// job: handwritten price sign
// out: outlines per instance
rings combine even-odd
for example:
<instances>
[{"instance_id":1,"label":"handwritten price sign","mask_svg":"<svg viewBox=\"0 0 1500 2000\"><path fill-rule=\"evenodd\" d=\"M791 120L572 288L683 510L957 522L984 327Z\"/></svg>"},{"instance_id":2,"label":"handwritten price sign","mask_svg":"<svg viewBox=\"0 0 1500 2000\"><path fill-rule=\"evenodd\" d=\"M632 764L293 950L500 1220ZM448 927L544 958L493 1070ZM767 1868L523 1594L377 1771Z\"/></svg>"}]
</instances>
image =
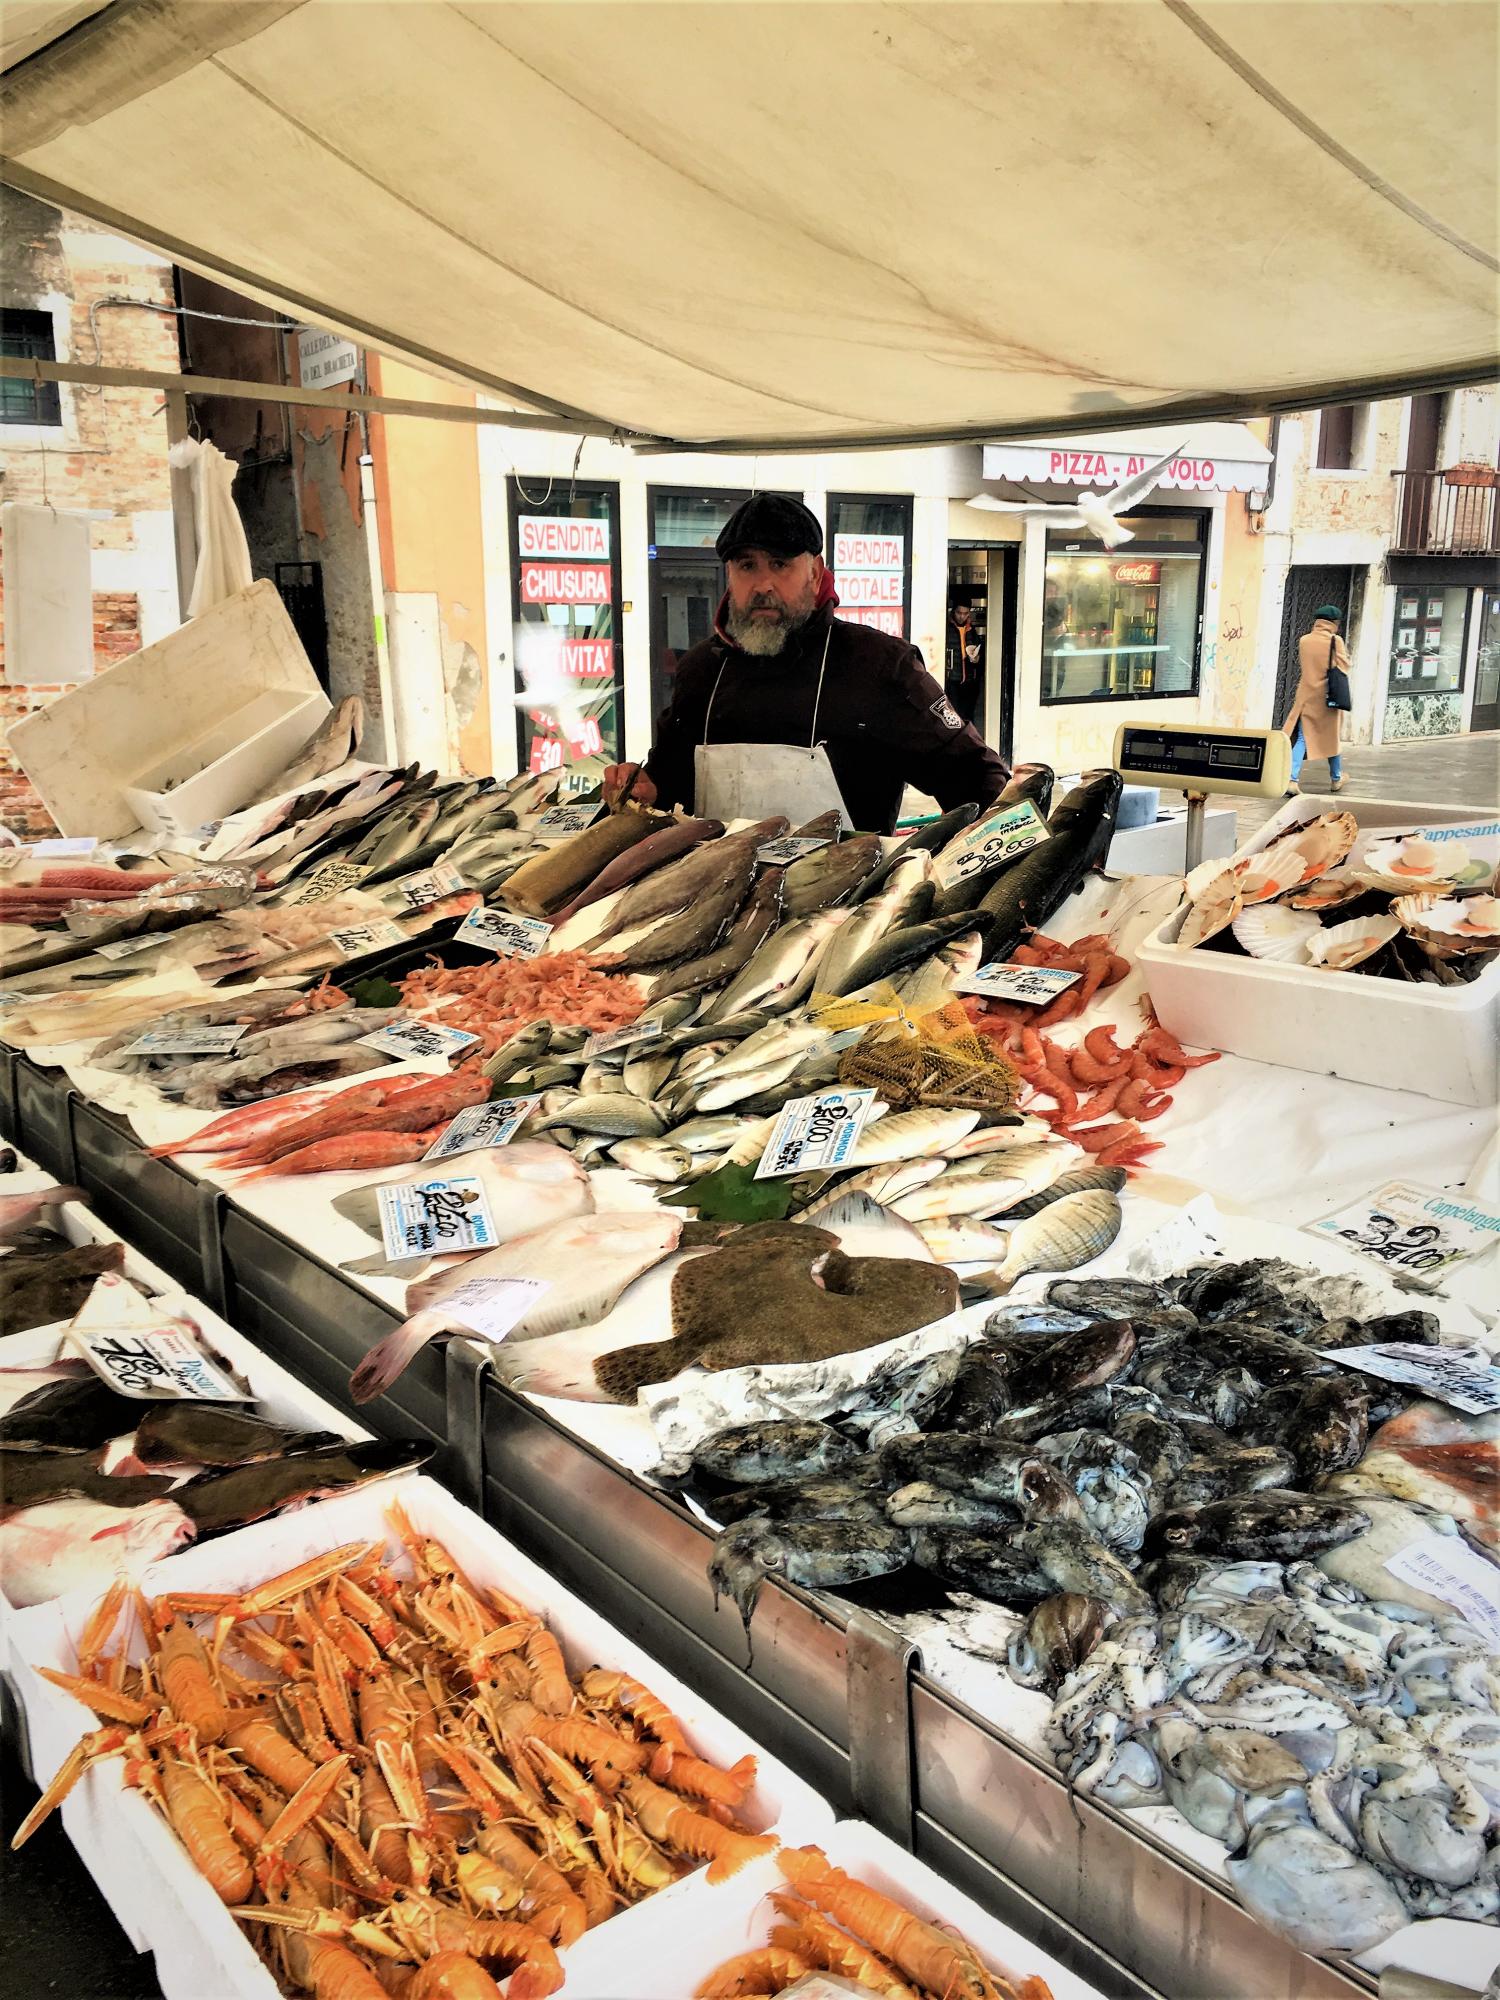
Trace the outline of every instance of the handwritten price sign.
<instances>
[{"instance_id":1,"label":"handwritten price sign","mask_svg":"<svg viewBox=\"0 0 1500 2000\"><path fill-rule=\"evenodd\" d=\"M503 956L536 957L546 950L553 927L544 921L516 916L504 911L481 907L471 911L455 934L456 940Z\"/></svg>"},{"instance_id":2,"label":"handwritten price sign","mask_svg":"<svg viewBox=\"0 0 1500 2000\"><path fill-rule=\"evenodd\" d=\"M872 1089L831 1090L791 1101L783 1109L756 1170L755 1179L770 1178L843 1165L868 1118L876 1094Z\"/></svg>"},{"instance_id":3,"label":"handwritten price sign","mask_svg":"<svg viewBox=\"0 0 1500 2000\"><path fill-rule=\"evenodd\" d=\"M1490 1253L1500 1242L1500 1218L1461 1196L1431 1191L1409 1183L1391 1182L1349 1207L1304 1226L1310 1233L1332 1236L1362 1256L1429 1288L1458 1265Z\"/></svg>"},{"instance_id":4,"label":"handwritten price sign","mask_svg":"<svg viewBox=\"0 0 1500 2000\"><path fill-rule=\"evenodd\" d=\"M998 962L980 968L971 976L954 980L954 991L973 993L990 999L1046 1005L1081 977L1080 973L1054 968L1013 965Z\"/></svg>"},{"instance_id":5,"label":"handwritten price sign","mask_svg":"<svg viewBox=\"0 0 1500 2000\"><path fill-rule=\"evenodd\" d=\"M448 1254L493 1248L497 1237L482 1185L476 1177L463 1176L377 1188L383 1241L388 1258L397 1259L441 1252Z\"/></svg>"}]
</instances>

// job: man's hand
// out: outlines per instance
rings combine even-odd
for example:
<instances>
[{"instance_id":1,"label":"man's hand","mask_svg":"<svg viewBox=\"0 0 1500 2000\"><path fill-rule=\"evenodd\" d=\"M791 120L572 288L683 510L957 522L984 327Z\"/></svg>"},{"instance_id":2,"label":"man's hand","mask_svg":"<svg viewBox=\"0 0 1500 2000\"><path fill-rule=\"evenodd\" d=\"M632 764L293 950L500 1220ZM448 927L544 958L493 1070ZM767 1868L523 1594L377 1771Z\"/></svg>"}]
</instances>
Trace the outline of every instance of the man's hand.
<instances>
[{"instance_id":1,"label":"man's hand","mask_svg":"<svg viewBox=\"0 0 1500 2000\"><path fill-rule=\"evenodd\" d=\"M657 796L656 787L639 764L623 762L607 767L603 777L603 794L606 805L612 807L629 787L631 802L646 806L654 804Z\"/></svg>"}]
</instances>

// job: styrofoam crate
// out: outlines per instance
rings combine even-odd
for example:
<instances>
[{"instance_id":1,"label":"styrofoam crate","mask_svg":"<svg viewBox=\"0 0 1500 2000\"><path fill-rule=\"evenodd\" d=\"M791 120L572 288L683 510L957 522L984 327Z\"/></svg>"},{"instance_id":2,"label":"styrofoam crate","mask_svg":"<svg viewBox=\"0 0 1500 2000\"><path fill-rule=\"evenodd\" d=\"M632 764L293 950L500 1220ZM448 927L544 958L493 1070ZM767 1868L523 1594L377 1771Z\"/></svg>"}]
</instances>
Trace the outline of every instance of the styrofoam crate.
<instances>
[{"instance_id":1,"label":"styrofoam crate","mask_svg":"<svg viewBox=\"0 0 1500 2000\"><path fill-rule=\"evenodd\" d=\"M1464 987L1438 987L1299 965L1284 965L1205 950L1180 951L1175 944L1187 912L1184 904L1140 948L1138 955L1151 1000L1163 1025L1185 1045L1217 1049L1254 1060L1475 1106L1494 1106L1500 1089L1500 957ZM1302 796L1290 800L1238 852L1236 859L1260 852L1281 834L1332 810L1352 812L1363 831L1391 828L1492 823L1498 815L1483 808Z\"/></svg>"},{"instance_id":2,"label":"styrofoam crate","mask_svg":"<svg viewBox=\"0 0 1500 2000\"><path fill-rule=\"evenodd\" d=\"M752 1752L760 1768L742 1816L751 1829L774 1831L789 1843L826 1842L834 1823L830 1807L786 1767L764 1756L750 1737L707 1705L433 1481L412 1475L332 1498L177 1553L145 1572L145 1592L246 1589L317 1554L350 1543L383 1541L398 1567L404 1555L385 1513L398 1499L416 1528L438 1540L477 1584L501 1589L545 1617L574 1675L596 1663L625 1672L651 1688L681 1720L694 1751L725 1768ZM165 2000L277 2000L277 1989L237 1925L193 1867L180 1843L139 1795L125 1787L117 1760L104 1760L88 1770L62 1809L64 1826L83 1860L140 1949L152 1950ZM36 1674L38 1665L74 1671L75 1641L95 1605L98 1593L81 1591L12 1616L11 1652L16 1690L25 1707L38 1781L46 1783L70 1748L94 1725L91 1715ZM661 1907L670 1921L685 1922L684 1911L702 1909L711 1930L729 1884L708 1888L700 1873L621 1913L562 1956L568 1965L586 1942L604 1941L616 1968L638 1964L637 1929Z\"/></svg>"},{"instance_id":3,"label":"styrofoam crate","mask_svg":"<svg viewBox=\"0 0 1500 2000\"><path fill-rule=\"evenodd\" d=\"M332 710L322 691L310 694L294 689L266 689L222 719L202 737L177 749L123 786L123 796L146 830L191 834L200 826L226 818L285 769Z\"/></svg>"}]
</instances>

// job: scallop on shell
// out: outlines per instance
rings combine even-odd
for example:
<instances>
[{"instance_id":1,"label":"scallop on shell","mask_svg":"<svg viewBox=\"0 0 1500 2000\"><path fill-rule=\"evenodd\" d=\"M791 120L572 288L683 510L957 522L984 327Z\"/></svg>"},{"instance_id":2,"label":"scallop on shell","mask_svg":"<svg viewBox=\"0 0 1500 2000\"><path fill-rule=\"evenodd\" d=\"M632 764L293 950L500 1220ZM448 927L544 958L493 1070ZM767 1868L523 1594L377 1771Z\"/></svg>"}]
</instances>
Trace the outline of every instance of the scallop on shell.
<instances>
[{"instance_id":1,"label":"scallop on shell","mask_svg":"<svg viewBox=\"0 0 1500 2000\"><path fill-rule=\"evenodd\" d=\"M1286 898L1287 907L1299 911L1321 911L1334 909L1366 893L1367 885L1350 870L1336 870L1317 878Z\"/></svg>"},{"instance_id":2,"label":"scallop on shell","mask_svg":"<svg viewBox=\"0 0 1500 2000\"><path fill-rule=\"evenodd\" d=\"M1436 842L1418 834L1372 843L1363 857L1358 872L1368 885L1395 891L1445 888L1458 880L1469 869L1470 856L1461 842Z\"/></svg>"},{"instance_id":3,"label":"scallop on shell","mask_svg":"<svg viewBox=\"0 0 1500 2000\"><path fill-rule=\"evenodd\" d=\"M1304 883L1313 880L1338 866L1351 852L1358 836L1358 823L1350 812L1329 812L1318 816L1289 837L1308 860L1308 871L1303 877Z\"/></svg>"},{"instance_id":4,"label":"scallop on shell","mask_svg":"<svg viewBox=\"0 0 1500 2000\"><path fill-rule=\"evenodd\" d=\"M1323 930L1317 915L1291 909L1273 902L1245 907L1232 921L1233 934L1244 950L1254 958L1281 963L1308 964L1307 946L1311 938Z\"/></svg>"},{"instance_id":5,"label":"scallop on shell","mask_svg":"<svg viewBox=\"0 0 1500 2000\"><path fill-rule=\"evenodd\" d=\"M1500 899L1492 895L1441 899L1428 895L1399 896L1392 905L1393 914L1407 931L1427 948L1445 955L1500 949Z\"/></svg>"},{"instance_id":6,"label":"scallop on shell","mask_svg":"<svg viewBox=\"0 0 1500 2000\"><path fill-rule=\"evenodd\" d=\"M1309 940L1306 948L1307 962L1331 970L1351 969L1370 957L1402 930L1401 921L1395 915L1386 914L1349 920L1321 930L1320 936Z\"/></svg>"},{"instance_id":7,"label":"scallop on shell","mask_svg":"<svg viewBox=\"0 0 1500 2000\"><path fill-rule=\"evenodd\" d=\"M1178 948L1188 949L1203 943L1228 927L1239 914L1243 906L1237 866L1227 863L1203 885L1191 901L1177 939Z\"/></svg>"},{"instance_id":8,"label":"scallop on shell","mask_svg":"<svg viewBox=\"0 0 1500 2000\"><path fill-rule=\"evenodd\" d=\"M1323 876L1346 858L1358 834L1357 823L1349 813L1325 813L1275 840L1263 850L1238 864L1243 902L1253 904L1284 894Z\"/></svg>"}]
</instances>

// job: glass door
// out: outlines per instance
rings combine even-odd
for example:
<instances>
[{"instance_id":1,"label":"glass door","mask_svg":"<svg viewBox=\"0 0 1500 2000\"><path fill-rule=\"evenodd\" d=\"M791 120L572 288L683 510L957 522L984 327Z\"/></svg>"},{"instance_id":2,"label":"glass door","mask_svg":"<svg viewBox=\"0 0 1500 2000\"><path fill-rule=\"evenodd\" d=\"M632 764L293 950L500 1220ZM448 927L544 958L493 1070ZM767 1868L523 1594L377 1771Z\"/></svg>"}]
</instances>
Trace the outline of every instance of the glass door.
<instances>
[{"instance_id":1,"label":"glass door","mask_svg":"<svg viewBox=\"0 0 1500 2000\"><path fill-rule=\"evenodd\" d=\"M1470 725L1472 732L1500 730L1500 593L1487 590L1484 594L1477 655L1475 696Z\"/></svg>"}]
</instances>

